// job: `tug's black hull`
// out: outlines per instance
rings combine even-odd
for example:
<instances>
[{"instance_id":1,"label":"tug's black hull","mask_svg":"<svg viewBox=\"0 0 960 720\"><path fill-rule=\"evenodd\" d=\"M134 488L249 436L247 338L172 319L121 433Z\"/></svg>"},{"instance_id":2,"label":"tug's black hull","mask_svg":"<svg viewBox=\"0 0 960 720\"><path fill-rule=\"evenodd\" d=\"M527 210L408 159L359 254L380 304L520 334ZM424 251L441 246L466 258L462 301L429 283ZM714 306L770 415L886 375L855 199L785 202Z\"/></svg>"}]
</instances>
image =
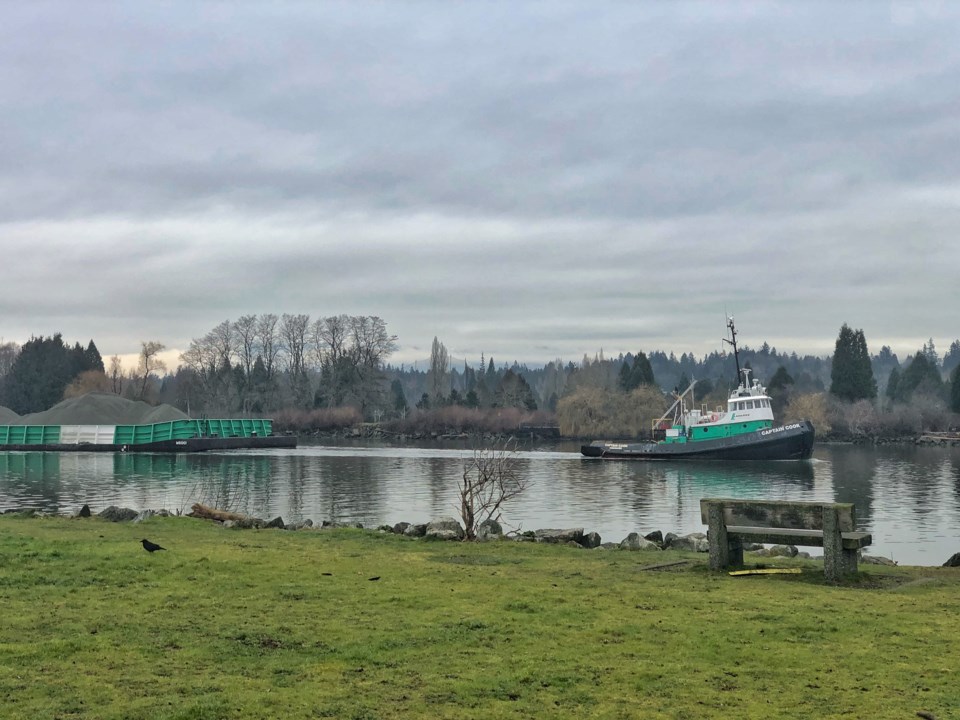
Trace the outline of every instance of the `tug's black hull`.
<instances>
[{"instance_id":1,"label":"tug's black hull","mask_svg":"<svg viewBox=\"0 0 960 720\"><path fill-rule=\"evenodd\" d=\"M814 428L808 420L788 425L766 429L731 437L680 443L615 443L598 441L581 447L581 453L587 457L615 459L670 460L674 459L735 460L802 460L811 458L815 435Z\"/></svg>"}]
</instances>

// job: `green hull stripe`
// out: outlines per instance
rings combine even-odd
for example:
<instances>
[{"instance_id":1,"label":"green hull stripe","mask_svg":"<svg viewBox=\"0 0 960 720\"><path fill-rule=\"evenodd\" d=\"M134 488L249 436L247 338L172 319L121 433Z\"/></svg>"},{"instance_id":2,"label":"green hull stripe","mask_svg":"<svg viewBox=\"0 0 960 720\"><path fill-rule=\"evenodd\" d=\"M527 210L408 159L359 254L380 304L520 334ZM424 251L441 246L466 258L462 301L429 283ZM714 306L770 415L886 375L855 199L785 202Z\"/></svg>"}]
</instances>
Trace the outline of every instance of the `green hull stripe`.
<instances>
[{"instance_id":1,"label":"green hull stripe","mask_svg":"<svg viewBox=\"0 0 960 720\"><path fill-rule=\"evenodd\" d=\"M666 438L665 443L683 443L732 437L745 434L772 427L772 423L767 420L738 423L727 423L715 425L692 426L689 438L684 434L677 438Z\"/></svg>"},{"instance_id":2,"label":"green hull stripe","mask_svg":"<svg viewBox=\"0 0 960 720\"><path fill-rule=\"evenodd\" d=\"M190 419L144 425L119 425L114 428L112 443L118 445L134 445L161 441L207 437L240 438L264 437L272 435L272 420L256 419L232 419L188 420ZM7 445L61 445L61 425L0 425L0 447ZM68 444L77 444L75 433Z\"/></svg>"}]
</instances>

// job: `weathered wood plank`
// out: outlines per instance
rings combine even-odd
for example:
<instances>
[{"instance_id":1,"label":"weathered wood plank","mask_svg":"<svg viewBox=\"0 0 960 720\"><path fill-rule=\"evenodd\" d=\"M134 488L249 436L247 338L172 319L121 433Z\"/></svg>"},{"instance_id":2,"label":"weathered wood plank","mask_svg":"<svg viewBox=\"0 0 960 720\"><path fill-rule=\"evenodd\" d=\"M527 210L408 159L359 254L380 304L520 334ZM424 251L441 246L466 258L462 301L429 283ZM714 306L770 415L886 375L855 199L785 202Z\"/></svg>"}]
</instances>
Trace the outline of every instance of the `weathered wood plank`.
<instances>
[{"instance_id":1,"label":"weathered wood plank","mask_svg":"<svg viewBox=\"0 0 960 720\"><path fill-rule=\"evenodd\" d=\"M841 532L852 532L856 530L856 521L854 505L850 503L828 503L752 500L721 498L706 498L700 500L702 523L709 525L709 507L718 504L723 508L725 525L777 527L781 528L819 530L823 530L823 508L830 506L836 508Z\"/></svg>"}]
</instances>

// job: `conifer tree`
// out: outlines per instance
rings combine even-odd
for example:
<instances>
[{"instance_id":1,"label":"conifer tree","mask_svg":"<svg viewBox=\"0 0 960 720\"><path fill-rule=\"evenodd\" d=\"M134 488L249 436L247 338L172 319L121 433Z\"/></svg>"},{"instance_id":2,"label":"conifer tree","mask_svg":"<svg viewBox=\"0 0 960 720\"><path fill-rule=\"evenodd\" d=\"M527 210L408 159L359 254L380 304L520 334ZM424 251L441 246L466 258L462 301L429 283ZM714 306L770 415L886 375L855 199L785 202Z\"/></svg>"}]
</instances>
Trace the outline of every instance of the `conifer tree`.
<instances>
[{"instance_id":1,"label":"conifer tree","mask_svg":"<svg viewBox=\"0 0 960 720\"><path fill-rule=\"evenodd\" d=\"M960 365L957 365L952 372L950 379L951 386L950 391L950 407L953 412L960 413Z\"/></svg>"},{"instance_id":2,"label":"conifer tree","mask_svg":"<svg viewBox=\"0 0 960 720\"><path fill-rule=\"evenodd\" d=\"M838 397L852 402L861 399L874 399L877 394L877 386L873 374L865 338L862 330L854 331L844 322L837 339L831 372L831 382L830 393Z\"/></svg>"}]
</instances>

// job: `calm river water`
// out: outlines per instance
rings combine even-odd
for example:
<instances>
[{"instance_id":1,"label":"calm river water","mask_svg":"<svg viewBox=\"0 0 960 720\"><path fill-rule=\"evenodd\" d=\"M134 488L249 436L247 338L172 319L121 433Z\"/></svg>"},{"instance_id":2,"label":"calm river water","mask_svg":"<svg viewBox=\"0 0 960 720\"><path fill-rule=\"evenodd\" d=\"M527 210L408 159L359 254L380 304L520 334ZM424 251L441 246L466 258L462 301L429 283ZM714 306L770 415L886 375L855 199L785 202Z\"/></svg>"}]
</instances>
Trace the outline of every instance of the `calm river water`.
<instances>
[{"instance_id":1,"label":"calm river water","mask_svg":"<svg viewBox=\"0 0 960 720\"><path fill-rule=\"evenodd\" d=\"M870 553L891 557L902 564L939 565L960 548L960 448L818 445L811 462L749 464L622 462L580 458L576 444L523 448L516 454L519 466L530 485L524 494L504 510L505 525L530 530L545 527L580 527L600 533L604 541L619 541L632 531L702 532L698 499L709 496L854 502L860 526L874 534ZM295 450L188 454L0 453L0 509L29 507L71 514L87 502L95 512L111 504L142 509L188 509L193 502L205 501L263 517L281 516L287 521L306 519L362 523L367 527L402 521L424 522L439 516L456 514L456 497L463 459L472 453L465 447L421 447L360 444L335 446L305 445Z\"/></svg>"}]
</instances>

